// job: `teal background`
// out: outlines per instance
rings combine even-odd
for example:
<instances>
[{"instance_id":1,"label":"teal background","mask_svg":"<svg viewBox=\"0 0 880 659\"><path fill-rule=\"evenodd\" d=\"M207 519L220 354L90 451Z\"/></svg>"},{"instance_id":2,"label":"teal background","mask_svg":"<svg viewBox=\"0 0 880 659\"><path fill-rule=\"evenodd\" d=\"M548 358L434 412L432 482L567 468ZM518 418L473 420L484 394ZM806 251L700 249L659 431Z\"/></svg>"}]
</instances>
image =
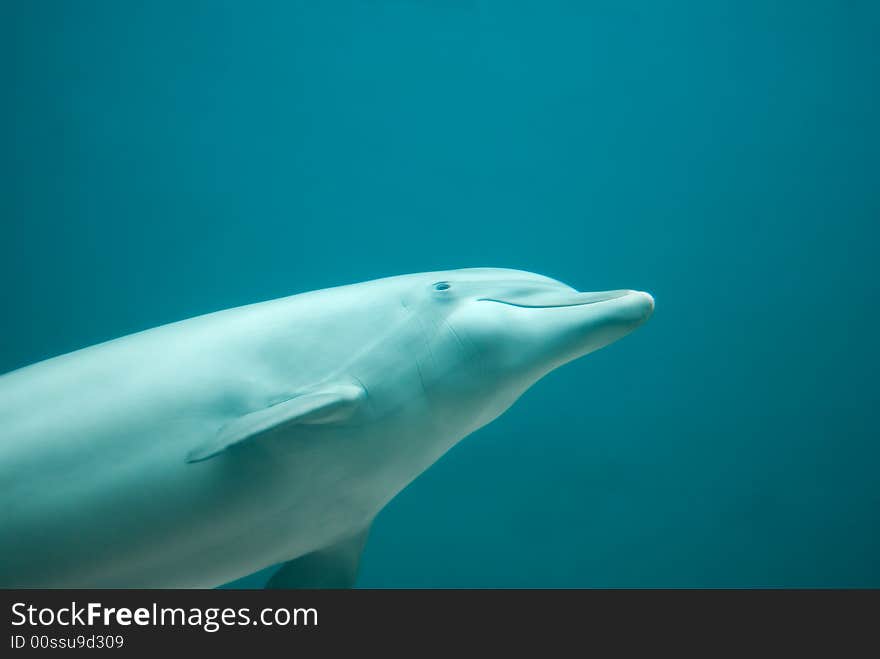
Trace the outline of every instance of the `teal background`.
<instances>
[{"instance_id":1,"label":"teal background","mask_svg":"<svg viewBox=\"0 0 880 659\"><path fill-rule=\"evenodd\" d=\"M877 324L879 4L867 1L594 2L430 1L244 2L18 1L0 3L0 140L2 323L0 371L183 317L316 288L408 272L471 266L515 267L554 276L586 291L628 287L650 290L658 301L654 319L630 337L548 376L498 421L464 441L394 500L375 522L358 585L366 587L543 586L880 586L880 511Z\"/></svg>"}]
</instances>

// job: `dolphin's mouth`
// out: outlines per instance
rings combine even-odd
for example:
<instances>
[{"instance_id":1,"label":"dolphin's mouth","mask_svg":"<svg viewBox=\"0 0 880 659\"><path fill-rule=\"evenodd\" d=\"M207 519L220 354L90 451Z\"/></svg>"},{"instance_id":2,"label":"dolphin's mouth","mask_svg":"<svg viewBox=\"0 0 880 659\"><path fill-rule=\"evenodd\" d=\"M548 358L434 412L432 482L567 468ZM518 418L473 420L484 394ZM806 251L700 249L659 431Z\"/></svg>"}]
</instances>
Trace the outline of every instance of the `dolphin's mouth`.
<instances>
[{"instance_id":1,"label":"dolphin's mouth","mask_svg":"<svg viewBox=\"0 0 880 659\"><path fill-rule=\"evenodd\" d=\"M620 298L636 292L632 290L612 290L614 291L594 292L548 291L532 292L506 299L492 298L479 298L479 301L485 301L523 308L556 308L589 305Z\"/></svg>"}]
</instances>

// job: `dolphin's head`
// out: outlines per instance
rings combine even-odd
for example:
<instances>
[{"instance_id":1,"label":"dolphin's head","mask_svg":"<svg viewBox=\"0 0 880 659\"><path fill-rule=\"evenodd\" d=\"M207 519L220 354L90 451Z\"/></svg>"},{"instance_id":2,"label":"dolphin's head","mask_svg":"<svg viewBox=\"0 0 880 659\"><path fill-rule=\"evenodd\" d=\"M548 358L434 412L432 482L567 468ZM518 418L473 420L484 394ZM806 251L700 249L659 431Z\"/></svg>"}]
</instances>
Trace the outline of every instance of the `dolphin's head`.
<instances>
[{"instance_id":1,"label":"dolphin's head","mask_svg":"<svg viewBox=\"0 0 880 659\"><path fill-rule=\"evenodd\" d=\"M428 307L440 312L452 329L464 339L485 365L505 371L523 371L540 376L565 363L607 345L628 334L646 321L653 314L654 300L649 293L626 289L597 292L582 292L551 278L525 271L491 268L474 268L435 273L423 279L423 293Z\"/></svg>"},{"instance_id":2,"label":"dolphin's head","mask_svg":"<svg viewBox=\"0 0 880 659\"><path fill-rule=\"evenodd\" d=\"M653 314L654 300L648 293L626 289L597 292L581 292L559 281L533 273L509 269L475 268L424 274L420 277L413 298L422 298L419 307L449 329L465 358L463 365L453 377L463 389L465 378L484 383L497 399L496 410L486 410L491 418L501 412L534 382L555 368L607 345L628 334L645 322Z\"/></svg>"},{"instance_id":3,"label":"dolphin's head","mask_svg":"<svg viewBox=\"0 0 880 659\"><path fill-rule=\"evenodd\" d=\"M654 300L648 293L626 289L597 292L581 292L563 283L541 275L516 270L481 268L448 272L448 278L432 282L432 293L436 304L451 303L455 307L447 317L454 328L467 336L488 361L499 368L523 369L540 376L565 363L607 345L628 334L646 321L653 314Z\"/></svg>"}]
</instances>

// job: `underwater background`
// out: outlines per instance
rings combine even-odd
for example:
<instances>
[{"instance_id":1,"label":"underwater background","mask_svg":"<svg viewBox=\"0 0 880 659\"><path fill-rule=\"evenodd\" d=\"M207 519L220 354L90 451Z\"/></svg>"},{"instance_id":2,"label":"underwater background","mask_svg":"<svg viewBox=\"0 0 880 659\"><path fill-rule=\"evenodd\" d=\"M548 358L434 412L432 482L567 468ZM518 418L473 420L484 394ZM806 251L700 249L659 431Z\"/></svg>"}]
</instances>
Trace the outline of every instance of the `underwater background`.
<instances>
[{"instance_id":1,"label":"underwater background","mask_svg":"<svg viewBox=\"0 0 880 659\"><path fill-rule=\"evenodd\" d=\"M631 336L547 376L497 421L465 440L391 502L374 523L358 583L360 587L617 587L880 586L880 483L878 318L880 4L866 0L685 2L393 0L306 2L38 1L0 3L3 102L0 106L0 262L2 323L0 372L122 335L199 314L313 289L408 272L475 266L510 267L539 272L585 290L632 288L650 291L658 301L654 318ZM264 573L235 584L259 587Z\"/></svg>"}]
</instances>

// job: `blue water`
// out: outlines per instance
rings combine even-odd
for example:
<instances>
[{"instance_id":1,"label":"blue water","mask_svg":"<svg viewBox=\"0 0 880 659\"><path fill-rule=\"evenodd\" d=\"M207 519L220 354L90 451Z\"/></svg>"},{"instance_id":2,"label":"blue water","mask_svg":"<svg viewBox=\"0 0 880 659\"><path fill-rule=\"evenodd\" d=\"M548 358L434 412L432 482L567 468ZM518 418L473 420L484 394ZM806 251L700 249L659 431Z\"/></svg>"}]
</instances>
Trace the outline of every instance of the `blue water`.
<instances>
[{"instance_id":1,"label":"blue water","mask_svg":"<svg viewBox=\"0 0 880 659\"><path fill-rule=\"evenodd\" d=\"M878 440L878 221L880 217L879 4L867 1L593 2L432 1L242 2L20 2L0 4L3 101L0 105L0 272L3 310L0 372L144 328L227 307L391 274L469 266L515 267L550 275L584 290L639 287L656 295L656 316L632 336L548 376L498 421L465 440L392 502L376 521L364 558L359 586L880 586L880 444Z\"/></svg>"}]
</instances>

